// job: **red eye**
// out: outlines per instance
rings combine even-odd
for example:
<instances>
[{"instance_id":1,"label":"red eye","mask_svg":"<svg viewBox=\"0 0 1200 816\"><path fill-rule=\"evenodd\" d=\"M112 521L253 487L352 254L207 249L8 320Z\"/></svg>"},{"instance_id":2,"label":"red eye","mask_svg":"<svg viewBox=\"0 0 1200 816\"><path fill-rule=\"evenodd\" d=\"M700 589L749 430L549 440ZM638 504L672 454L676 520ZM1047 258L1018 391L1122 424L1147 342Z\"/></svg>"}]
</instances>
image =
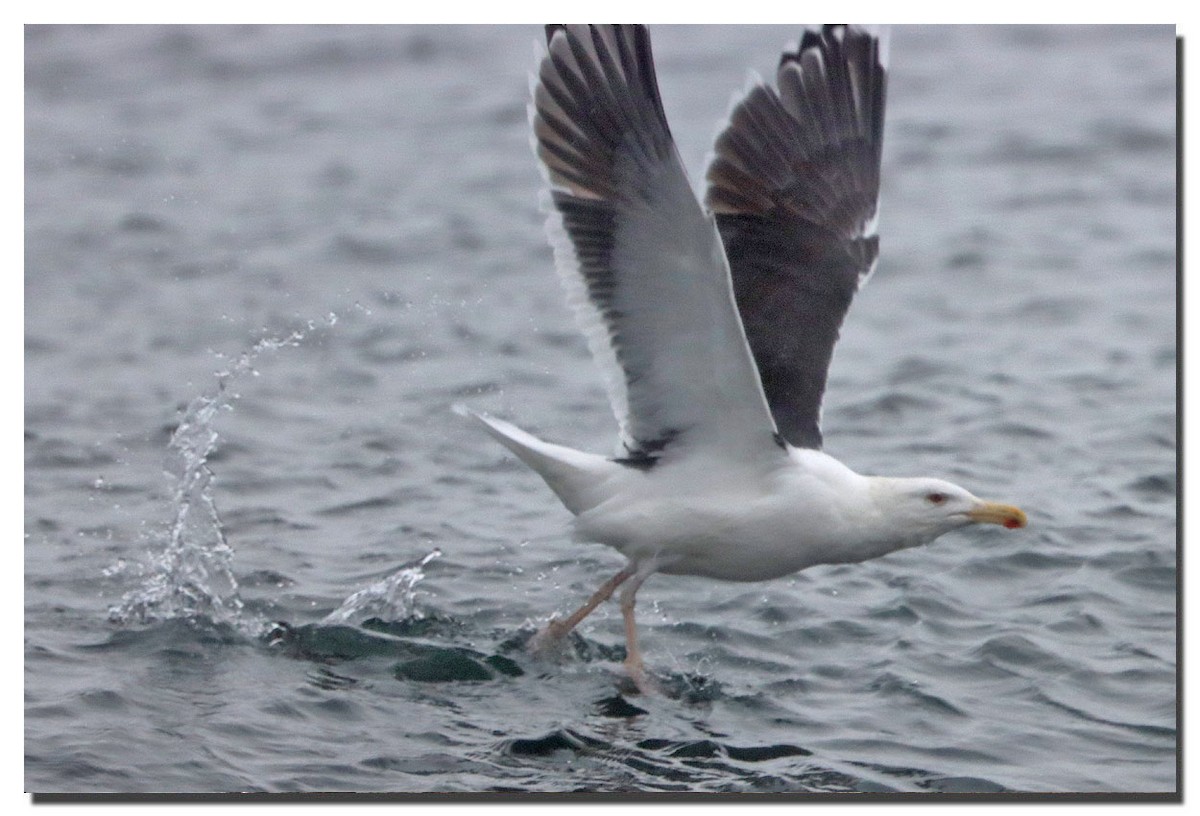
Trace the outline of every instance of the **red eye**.
<instances>
[{"instance_id":1,"label":"red eye","mask_svg":"<svg viewBox=\"0 0 1200 816\"><path fill-rule=\"evenodd\" d=\"M948 498L947 494L935 492L927 495L926 500L934 505L939 505L944 503Z\"/></svg>"}]
</instances>

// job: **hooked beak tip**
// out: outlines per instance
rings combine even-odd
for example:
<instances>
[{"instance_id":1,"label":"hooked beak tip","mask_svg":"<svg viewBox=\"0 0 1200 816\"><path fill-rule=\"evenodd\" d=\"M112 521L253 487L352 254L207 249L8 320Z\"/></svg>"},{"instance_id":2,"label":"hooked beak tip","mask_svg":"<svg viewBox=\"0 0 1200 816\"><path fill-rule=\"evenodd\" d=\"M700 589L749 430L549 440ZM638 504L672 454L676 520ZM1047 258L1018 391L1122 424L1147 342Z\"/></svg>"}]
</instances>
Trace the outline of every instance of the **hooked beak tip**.
<instances>
[{"instance_id":1,"label":"hooked beak tip","mask_svg":"<svg viewBox=\"0 0 1200 816\"><path fill-rule=\"evenodd\" d=\"M988 523L1001 525L1008 529L1019 529L1027 526L1027 516L1021 509L1014 506L991 502L984 502L966 514L972 521L978 523Z\"/></svg>"}]
</instances>

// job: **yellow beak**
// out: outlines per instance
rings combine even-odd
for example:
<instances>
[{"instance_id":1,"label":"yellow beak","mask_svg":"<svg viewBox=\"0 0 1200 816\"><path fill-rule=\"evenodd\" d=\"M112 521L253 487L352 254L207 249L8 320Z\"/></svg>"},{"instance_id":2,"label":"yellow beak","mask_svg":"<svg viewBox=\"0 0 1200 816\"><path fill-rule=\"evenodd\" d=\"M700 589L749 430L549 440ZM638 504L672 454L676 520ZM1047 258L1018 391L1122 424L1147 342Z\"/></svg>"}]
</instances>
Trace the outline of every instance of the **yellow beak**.
<instances>
[{"instance_id":1,"label":"yellow beak","mask_svg":"<svg viewBox=\"0 0 1200 816\"><path fill-rule=\"evenodd\" d=\"M1026 514L1020 509L1015 506L991 502L984 502L966 514L973 522L998 524L1010 529L1026 527L1027 521Z\"/></svg>"}]
</instances>

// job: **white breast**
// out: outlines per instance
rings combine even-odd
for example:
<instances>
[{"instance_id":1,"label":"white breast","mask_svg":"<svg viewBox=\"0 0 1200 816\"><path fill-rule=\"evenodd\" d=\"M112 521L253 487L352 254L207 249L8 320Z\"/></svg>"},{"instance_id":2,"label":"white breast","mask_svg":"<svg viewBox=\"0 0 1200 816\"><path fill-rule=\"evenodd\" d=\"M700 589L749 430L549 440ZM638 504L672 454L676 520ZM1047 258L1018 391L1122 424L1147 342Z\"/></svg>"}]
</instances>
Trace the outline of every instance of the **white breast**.
<instances>
[{"instance_id":1,"label":"white breast","mask_svg":"<svg viewBox=\"0 0 1200 816\"><path fill-rule=\"evenodd\" d=\"M866 480L824 453L794 449L773 468L720 469L725 476L719 484L711 480L715 467L663 465L645 473L634 471L612 498L579 515L575 526L578 538L608 544L636 562L654 559L663 573L699 575L734 581L754 581L783 576L819 563L863 560L864 531L871 530L872 506Z\"/></svg>"}]
</instances>

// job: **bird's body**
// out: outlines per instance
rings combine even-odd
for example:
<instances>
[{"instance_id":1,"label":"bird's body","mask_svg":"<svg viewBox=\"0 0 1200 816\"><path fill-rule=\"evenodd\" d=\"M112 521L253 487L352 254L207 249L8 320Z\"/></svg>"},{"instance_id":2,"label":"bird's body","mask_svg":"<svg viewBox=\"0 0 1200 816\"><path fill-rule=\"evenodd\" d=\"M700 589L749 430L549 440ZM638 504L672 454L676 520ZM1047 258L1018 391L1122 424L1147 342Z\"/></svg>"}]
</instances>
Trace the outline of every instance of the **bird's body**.
<instances>
[{"instance_id":1,"label":"bird's body","mask_svg":"<svg viewBox=\"0 0 1200 816\"><path fill-rule=\"evenodd\" d=\"M608 545L636 564L655 564L654 573L704 576L727 581L761 581L785 576L817 564L858 562L929 542L946 531L971 523L979 501L952 484L934 479L906 479L862 476L822 451L789 447L760 462L714 461L702 455L658 463L651 468L632 467L609 458L543 442L496 418L479 416L493 435L540 475L574 515L575 538ZM960 514L931 513L927 522L903 515L903 497L931 493L961 502Z\"/></svg>"},{"instance_id":2,"label":"bird's body","mask_svg":"<svg viewBox=\"0 0 1200 816\"><path fill-rule=\"evenodd\" d=\"M684 466L653 481L640 472L623 484L621 493L576 517L576 532L580 539L608 544L636 563L655 561L658 573L702 576L731 581L758 581L781 577L820 563L858 561L873 557L874 543L855 522L873 521L867 482L831 457L816 451L793 451L774 468L742 468L726 474L727 482L713 484L706 469Z\"/></svg>"},{"instance_id":3,"label":"bird's body","mask_svg":"<svg viewBox=\"0 0 1200 816\"><path fill-rule=\"evenodd\" d=\"M931 541L949 531L978 521L1023 527L1026 517L1018 508L982 501L958 486L936 479L861 476L821 450L820 409L833 346L854 292L874 269L885 79L877 36L840 25L805 33L798 48L782 56L776 86L758 85L735 107L710 163L705 207L695 198L677 154L658 95L648 34L641 26L556 26L547 28L548 52L540 67L530 112L535 144L549 186L548 228L560 275L605 382L619 427L618 455L607 457L545 442L499 419L473 414L496 438L543 478L573 515L577 538L608 545L626 557L627 564L570 617L550 624L539 643L564 635L622 584L629 670L645 686L633 617L636 591L654 573L692 575L729 581L775 579L818 564L858 562Z\"/></svg>"}]
</instances>

